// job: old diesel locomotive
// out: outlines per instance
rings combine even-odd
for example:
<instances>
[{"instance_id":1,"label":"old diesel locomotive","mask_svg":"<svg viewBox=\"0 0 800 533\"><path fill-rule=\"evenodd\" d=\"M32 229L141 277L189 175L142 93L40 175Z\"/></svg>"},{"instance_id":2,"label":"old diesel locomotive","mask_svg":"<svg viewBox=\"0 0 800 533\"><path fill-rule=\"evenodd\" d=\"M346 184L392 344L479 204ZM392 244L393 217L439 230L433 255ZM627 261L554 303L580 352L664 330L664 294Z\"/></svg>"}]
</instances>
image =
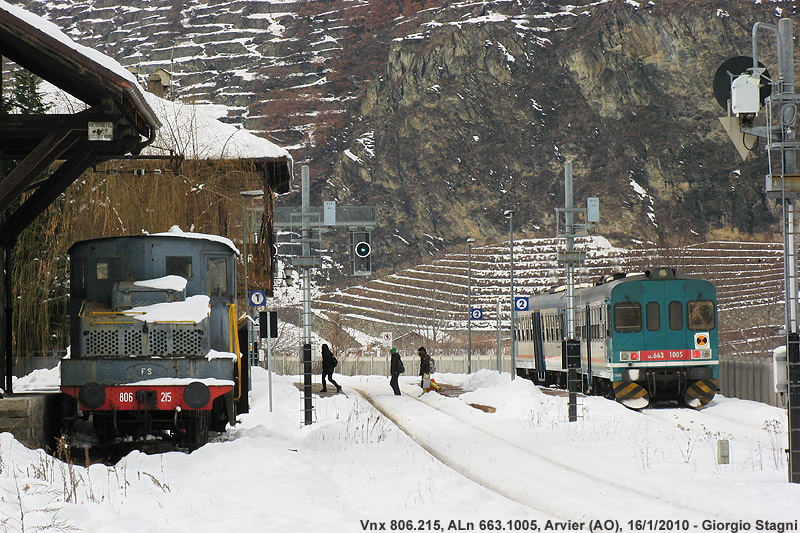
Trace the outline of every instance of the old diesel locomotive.
<instances>
[{"instance_id":1,"label":"old diesel locomotive","mask_svg":"<svg viewBox=\"0 0 800 533\"><path fill-rule=\"evenodd\" d=\"M718 335L715 287L709 281L677 275L671 268L658 268L638 275L616 275L595 286L576 289L575 335L580 344L580 366L577 370L584 391L616 399L630 408L640 409L654 402L677 400L691 407L701 408L711 401L718 387ZM539 384L567 387L566 356L561 354L568 294L562 290L530 298L529 310L519 313L515 337L518 346L516 365L519 374Z\"/></svg>"},{"instance_id":2,"label":"old diesel locomotive","mask_svg":"<svg viewBox=\"0 0 800 533\"><path fill-rule=\"evenodd\" d=\"M229 239L184 232L175 227L166 233L128 237L106 238L78 242L69 249L71 264L71 294L69 303L71 354L61 365L61 390L74 399L75 414L91 417L100 444L112 442L118 436L142 437L160 433L175 438L179 445L195 448L207 443L209 427L220 430L240 412L247 410L247 387L243 393L239 383L246 383L247 364L241 365L235 311L235 259L238 252Z\"/></svg>"}]
</instances>

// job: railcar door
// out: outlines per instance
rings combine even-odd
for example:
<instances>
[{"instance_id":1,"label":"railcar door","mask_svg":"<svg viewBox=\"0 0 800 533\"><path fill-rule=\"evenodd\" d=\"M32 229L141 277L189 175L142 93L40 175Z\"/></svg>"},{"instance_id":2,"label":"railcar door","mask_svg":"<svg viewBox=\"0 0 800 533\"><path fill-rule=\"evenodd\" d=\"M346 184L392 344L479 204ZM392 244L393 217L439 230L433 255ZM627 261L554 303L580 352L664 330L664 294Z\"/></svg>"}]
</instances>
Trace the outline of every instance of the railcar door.
<instances>
[{"instance_id":1,"label":"railcar door","mask_svg":"<svg viewBox=\"0 0 800 533\"><path fill-rule=\"evenodd\" d=\"M641 350L654 351L669 349L667 321L668 309L666 303L671 300L666 293L670 292L667 287L675 282L669 282L642 282L641 300L644 314L643 321Z\"/></svg>"}]
</instances>

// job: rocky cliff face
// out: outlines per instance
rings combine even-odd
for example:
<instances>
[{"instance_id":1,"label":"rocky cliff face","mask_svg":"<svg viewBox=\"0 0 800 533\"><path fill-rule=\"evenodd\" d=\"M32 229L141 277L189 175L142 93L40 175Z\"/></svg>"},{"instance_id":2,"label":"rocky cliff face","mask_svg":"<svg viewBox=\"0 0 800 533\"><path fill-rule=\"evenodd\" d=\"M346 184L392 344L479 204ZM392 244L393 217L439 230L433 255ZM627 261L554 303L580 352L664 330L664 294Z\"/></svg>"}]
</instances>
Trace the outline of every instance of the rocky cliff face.
<instances>
[{"instance_id":1,"label":"rocky cliff face","mask_svg":"<svg viewBox=\"0 0 800 533\"><path fill-rule=\"evenodd\" d=\"M762 195L766 161L759 149L743 164L716 119L724 113L715 103L710 85L717 67L730 56L750 54L751 24L794 15L793 2L740 0L681 0L584 2L538 1L355 0L279 1L165 0L119 4L109 0L76 0L54 4L40 0L28 0L26 7L46 15L76 38L146 72L159 67L174 72L178 97L229 104L232 121L240 121L293 150L297 161L311 165L315 199L378 205L380 221L373 237L375 266L386 269L427 258L472 236L480 243L507 240L509 227L502 211L514 208L514 236L542 237L555 235L555 208L563 206L563 162L573 160L577 203L589 196L600 196L602 220L596 232L618 240L641 239L671 246L697 240L777 233L776 212ZM759 49L767 66L774 65L774 41L762 38ZM291 195L280 202L300 203Z\"/></svg>"},{"instance_id":2,"label":"rocky cliff face","mask_svg":"<svg viewBox=\"0 0 800 533\"><path fill-rule=\"evenodd\" d=\"M428 236L442 236L448 244L461 244L468 235L496 241L507 237L508 227L501 214L513 208L515 231L530 236L547 236L555 233L555 208L563 206L563 161L573 160L578 203L588 196L600 196L602 216L597 232L620 240L641 239L676 245L701 238L746 236L776 231L774 212L763 198L764 155L757 151L742 165L715 117L724 114L713 98L711 81L718 66L732 55L749 55L750 29L756 20L775 21L775 9L747 2L664 2L638 9L630 2L610 2L567 15L548 15L547 5L534 17L532 4L521 16L510 13L504 21L481 22L477 12L470 23L422 24L423 32L392 42L385 74L372 83L362 103L362 132L375 146L368 150L358 138L349 147L354 157L341 157L333 180L349 191L364 191L363 183L371 184L369 195L397 220L379 229L381 239L401 263L411 247L425 254L442 244ZM764 43L760 53L770 59L773 43Z\"/></svg>"}]
</instances>

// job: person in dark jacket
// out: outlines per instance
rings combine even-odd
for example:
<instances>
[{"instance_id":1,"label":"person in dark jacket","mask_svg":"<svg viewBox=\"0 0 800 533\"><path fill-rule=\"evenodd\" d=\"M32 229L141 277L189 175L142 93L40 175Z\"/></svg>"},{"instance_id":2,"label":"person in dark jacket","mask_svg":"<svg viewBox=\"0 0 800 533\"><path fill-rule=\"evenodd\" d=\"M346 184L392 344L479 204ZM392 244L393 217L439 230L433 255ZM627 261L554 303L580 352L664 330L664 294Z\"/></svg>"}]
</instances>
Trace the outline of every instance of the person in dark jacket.
<instances>
[{"instance_id":1,"label":"person in dark jacket","mask_svg":"<svg viewBox=\"0 0 800 533\"><path fill-rule=\"evenodd\" d=\"M396 347L392 347L390 351L391 356L390 369L391 378L390 379L390 385L395 395L401 395L399 387L399 376L405 369L397 349Z\"/></svg>"},{"instance_id":2,"label":"person in dark jacket","mask_svg":"<svg viewBox=\"0 0 800 533\"><path fill-rule=\"evenodd\" d=\"M322 350L322 388L321 392L327 392L326 377L336 388L336 392L341 392L341 388L333 378L333 373L334 369L338 363L328 345L323 343Z\"/></svg>"},{"instance_id":3,"label":"person in dark jacket","mask_svg":"<svg viewBox=\"0 0 800 533\"><path fill-rule=\"evenodd\" d=\"M418 350L418 354L420 358L420 366L421 386L423 393L433 390L439 391L440 387L431 376L432 370L432 360L424 346L420 346Z\"/></svg>"},{"instance_id":4,"label":"person in dark jacket","mask_svg":"<svg viewBox=\"0 0 800 533\"><path fill-rule=\"evenodd\" d=\"M420 358L420 370L419 375L424 379L426 374L428 375L431 373L430 358L424 346L420 346L418 349L418 354Z\"/></svg>"}]
</instances>

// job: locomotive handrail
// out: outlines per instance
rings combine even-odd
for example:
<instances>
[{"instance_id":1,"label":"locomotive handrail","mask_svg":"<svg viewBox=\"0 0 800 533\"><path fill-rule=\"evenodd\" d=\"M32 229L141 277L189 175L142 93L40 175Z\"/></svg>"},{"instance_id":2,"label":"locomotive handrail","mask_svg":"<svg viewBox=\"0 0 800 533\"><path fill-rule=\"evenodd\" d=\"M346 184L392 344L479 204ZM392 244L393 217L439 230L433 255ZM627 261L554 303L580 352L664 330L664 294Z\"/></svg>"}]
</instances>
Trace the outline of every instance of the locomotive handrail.
<instances>
[{"instance_id":1,"label":"locomotive handrail","mask_svg":"<svg viewBox=\"0 0 800 533\"><path fill-rule=\"evenodd\" d=\"M235 304L229 304L229 345L231 353L235 354L237 363L237 372L239 385L237 394L234 399L238 401L241 397L243 385L242 380L242 366L241 355L239 349L238 335L235 334L236 316Z\"/></svg>"},{"instance_id":2,"label":"locomotive handrail","mask_svg":"<svg viewBox=\"0 0 800 533\"><path fill-rule=\"evenodd\" d=\"M147 313L144 311L91 311L90 314L91 316L100 315L143 315Z\"/></svg>"}]
</instances>

